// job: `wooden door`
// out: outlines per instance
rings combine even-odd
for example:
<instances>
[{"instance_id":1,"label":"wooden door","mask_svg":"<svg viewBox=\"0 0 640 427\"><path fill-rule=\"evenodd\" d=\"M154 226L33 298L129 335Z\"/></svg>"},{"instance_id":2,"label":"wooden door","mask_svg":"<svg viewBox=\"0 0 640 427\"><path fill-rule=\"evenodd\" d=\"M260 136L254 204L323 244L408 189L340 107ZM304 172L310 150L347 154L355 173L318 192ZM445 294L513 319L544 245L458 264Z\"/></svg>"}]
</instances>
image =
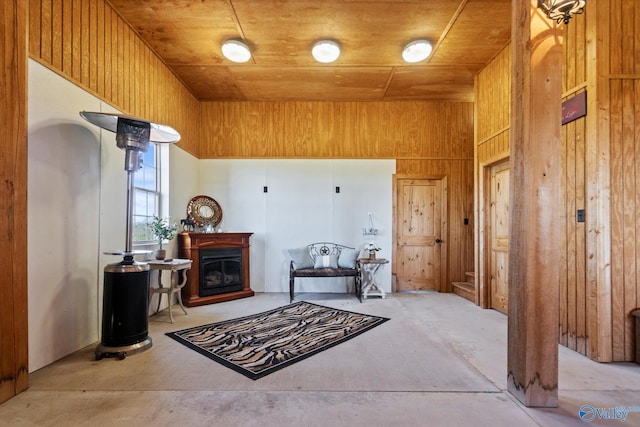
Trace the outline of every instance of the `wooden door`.
<instances>
[{"instance_id":1,"label":"wooden door","mask_svg":"<svg viewBox=\"0 0 640 427\"><path fill-rule=\"evenodd\" d=\"M396 291L436 290L440 292L442 283L441 272L442 230L442 221L446 216L443 210L443 180L417 179L397 179L396 244Z\"/></svg>"},{"instance_id":2,"label":"wooden door","mask_svg":"<svg viewBox=\"0 0 640 427\"><path fill-rule=\"evenodd\" d=\"M490 203L490 307L506 314L508 309L508 273L509 251L509 162L504 162L491 168Z\"/></svg>"}]
</instances>

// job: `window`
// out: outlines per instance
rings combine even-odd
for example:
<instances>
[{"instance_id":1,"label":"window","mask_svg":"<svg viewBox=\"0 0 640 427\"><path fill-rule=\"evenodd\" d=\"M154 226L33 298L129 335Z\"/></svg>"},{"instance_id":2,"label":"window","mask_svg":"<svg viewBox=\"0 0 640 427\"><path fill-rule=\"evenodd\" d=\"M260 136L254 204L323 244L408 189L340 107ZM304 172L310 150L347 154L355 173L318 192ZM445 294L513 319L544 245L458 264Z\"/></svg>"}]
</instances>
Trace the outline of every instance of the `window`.
<instances>
[{"instance_id":1,"label":"window","mask_svg":"<svg viewBox=\"0 0 640 427\"><path fill-rule=\"evenodd\" d=\"M154 243L155 240L147 225L155 216L160 216L160 200L161 196L160 177L160 152L155 144L150 143L146 152L142 154L142 167L134 173L133 216L133 240L134 244L143 244Z\"/></svg>"}]
</instances>

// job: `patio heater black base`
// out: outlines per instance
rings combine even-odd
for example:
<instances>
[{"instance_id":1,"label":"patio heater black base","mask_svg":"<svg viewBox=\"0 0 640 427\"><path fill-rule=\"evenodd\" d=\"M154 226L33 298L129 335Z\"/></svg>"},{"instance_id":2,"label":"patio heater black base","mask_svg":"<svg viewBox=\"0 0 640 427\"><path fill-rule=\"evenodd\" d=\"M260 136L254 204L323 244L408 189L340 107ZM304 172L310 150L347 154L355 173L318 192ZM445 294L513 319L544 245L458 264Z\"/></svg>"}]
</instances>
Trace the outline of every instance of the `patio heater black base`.
<instances>
[{"instance_id":1,"label":"patio heater black base","mask_svg":"<svg viewBox=\"0 0 640 427\"><path fill-rule=\"evenodd\" d=\"M104 283L102 329L101 343L97 347L95 351L96 359L100 360L104 357L117 357L122 360L128 355L142 352L152 346L152 341L148 336L148 303L150 270L148 264L135 262L132 256L125 256L124 261L106 266L104 273Z\"/></svg>"}]
</instances>

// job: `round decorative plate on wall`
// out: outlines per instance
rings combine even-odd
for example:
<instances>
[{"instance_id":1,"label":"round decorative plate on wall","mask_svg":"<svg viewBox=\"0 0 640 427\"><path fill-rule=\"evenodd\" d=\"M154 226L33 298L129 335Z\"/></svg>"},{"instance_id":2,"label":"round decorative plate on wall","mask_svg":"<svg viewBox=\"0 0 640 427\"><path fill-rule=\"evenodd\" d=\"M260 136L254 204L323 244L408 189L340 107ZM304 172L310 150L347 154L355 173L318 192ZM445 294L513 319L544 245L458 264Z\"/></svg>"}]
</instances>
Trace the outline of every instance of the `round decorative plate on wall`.
<instances>
[{"instance_id":1,"label":"round decorative plate on wall","mask_svg":"<svg viewBox=\"0 0 640 427\"><path fill-rule=\"evenodd\" d=\"M189 202L187 208L187 215L194 223L201 227L209 225L216 227L222 220L222 210L218 202L208 196L200 195L192 198Z\"/></svg>"}]
</instances>

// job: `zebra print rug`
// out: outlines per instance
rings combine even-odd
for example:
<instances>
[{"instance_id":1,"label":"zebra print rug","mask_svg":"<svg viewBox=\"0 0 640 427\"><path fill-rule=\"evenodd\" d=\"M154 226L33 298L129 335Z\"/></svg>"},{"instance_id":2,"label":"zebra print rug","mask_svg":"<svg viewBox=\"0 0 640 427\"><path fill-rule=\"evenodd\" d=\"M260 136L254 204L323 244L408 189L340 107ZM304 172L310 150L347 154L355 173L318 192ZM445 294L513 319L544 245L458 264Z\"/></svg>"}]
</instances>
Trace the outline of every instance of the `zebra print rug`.
<instances>
[{"instance_id":1,"label":"zebra print rug","mask_svg":"<svg viewBox=\"0 0 640 427\"><path fill-rule=\"evenodd\" d=\"M250 316L194 327L165 334L177 341L198 352L254 380L262 377L357 336L389 320L385 318L351 312L301 301L293 304Z\"/></svg>"}]
</instances>

